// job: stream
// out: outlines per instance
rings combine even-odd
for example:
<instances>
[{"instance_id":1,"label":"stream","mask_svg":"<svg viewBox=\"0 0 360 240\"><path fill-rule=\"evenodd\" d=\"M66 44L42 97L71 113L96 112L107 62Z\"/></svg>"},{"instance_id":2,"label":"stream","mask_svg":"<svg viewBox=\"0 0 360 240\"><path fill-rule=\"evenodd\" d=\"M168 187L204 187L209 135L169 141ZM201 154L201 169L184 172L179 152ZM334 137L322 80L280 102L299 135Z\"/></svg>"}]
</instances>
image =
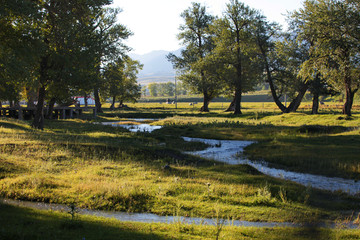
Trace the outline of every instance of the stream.
<instances>
[{"instance_id":1,"label":"stream","mask_svg":"<svg viewBox=\"0 0 360 240\"><path fill-rule=\"evenodd\" d=\"M129 119L121 121L113 122L103 122L100 124L116 127L122 127L127 129L132 132L148 132L150 133L155 130L162 128L162 126L155 126L142 122L151 121L156 121L156 119L145 119L135 118L133 119ZM121 124L127 121L132 121L140 123L138 124Z\"/></svg>"},{"instance_id":2,"label":"stream","mask_svg":"<svg viewBox=\"0 0 360 240\"><path fill-rule=\"evenodd\" d=\"M252 141L228 140L220 140L196 138L182 137L186 141L202 142L211 146L205 150L189 152L185 152L188 154L196 155L201 157L218 161L233 165L240 164L246 164L251 166L266 175L286 180L289 180L303 185L325 190L333 191L341 191L353 195L360 195L360 181L353 180L334 177L328 177L312 174L295 172L269 167L267 163L263 161L251 161L243 157L242 153L245 147L255 143ZM136 121L141 124L135 125L131 125L121 124L121 122L106 122L101 124L110 125L116 127L123 127L132 132L151 132L162 127L162 126L151 125L142 122L147 121L153 121L156 119L128 119L128 121Z\"/></svg>"},{"instance_id":3,"label":"stream","mask_svg":"<svg viewBox=\"0 0 360 240\"><path fill-rule=\"evenodd\" d=\"M338 226L334 223L327 223L323 222L317 223L303 223L277 222L254 222L234 220L189 217L175 216L161 216L149 213L132 213L108 211L83 209L77 208L75 209L77 214L94 216L107 218L130 222L157 223L162 223L171 224L178 223L185 224L206 225L215 226L218 224L222 224L226 226L258 227L312 227L335 228ZM70 206L59 204L55 204L35 202L5 199L0 199L0 203L13 206L29 208L41 210L56 211L68 213L71 211ZM343 223L341 226L351 229L357 229L358 225L351 223Z\"/></svg>"},{"instance_id":4,"label":"stream","mask_svg":"<svg viewBox=\"0 0 360 240\"><path fill-rule=\"evenodd\" d=\"M242 153L245 147L255 142L249 141L227 140L219 140L183 137L184 141L189 141L202 142L212 146L202 151L186 152L189 154L200 156L204 158L211 159L233 165L238 164L248 164L264 174L274 177L292 181L303 185L325 190L336 191L342 191L352 195L360 195L360 181L357 181L349 179L327 177L323 176L304 173L300 173L279 169L269 167L266 162L259 162L251 161L243 157Z\"/></svg>"},{"instance_id":5,"label":"stream","mask_svg":"<svg viewBox=\"0 0 360 240\"><path fill-rule=\"evenodd\" d=\"M338 178L331 178L322 176L303 173L299 173L268 167L267 162L255 162L244 158L242 154L245 147L255 143L252 141L226 140L219 140L196 138L183 137L184 141L195 142L202 142L211 145L206 150L187 152L185 153L234 165L239 164L248 164L264 174L275 177L296 182L306 186L333 191L343 191L349 194L355 195L360 193L360 183L353 180ZM215 226L220 222L225 225L252 227L316 227L335 228L338 226L334 223L317 223L305 224L285 222L281 223L271 222L254 222L234 220L229 220L175 216L161 216L149 213L135 213L117 212L83 209L76 209L78 214L112 218L123 221L127 221L151 223L176 223L202 225L211 225ZM43 210L49 210L65 212L69 212L71 207L64 205L5 199L0 199L0 203L16 206L25 207ZM151 119L131 119L131 121L138 121L140 124L133 125L121 124L121 122L107 122L101 124L117 127L122 127L126 128L132 132L151 132L163 126L154 126L143 122ZM351 223L341 225L347 228L358 228L358 225Z\"/></svg>"}]
</instances>

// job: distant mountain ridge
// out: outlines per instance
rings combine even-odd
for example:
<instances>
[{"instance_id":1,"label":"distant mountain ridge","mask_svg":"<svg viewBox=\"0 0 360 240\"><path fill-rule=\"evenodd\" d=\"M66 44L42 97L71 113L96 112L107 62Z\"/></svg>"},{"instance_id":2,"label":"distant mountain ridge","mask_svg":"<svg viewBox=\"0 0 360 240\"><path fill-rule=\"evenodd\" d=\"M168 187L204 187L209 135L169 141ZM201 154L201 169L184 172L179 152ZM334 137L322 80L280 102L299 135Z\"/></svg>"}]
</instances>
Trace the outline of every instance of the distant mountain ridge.
<instances>
[{"instance_id":1,"label":"distant mountain ridge","mask_svg":"<svg viewBox=\"0 0 360 240\"><path fill-rule=\"evenodd\" d=\"M175 75L175 71L171 63L167 60L166 56L170 53L174 53L176 55L180 55L181 48L178 50L169 52L169 51L160 50L141 55L137 54L130 54L130 58L140 61L140 63L144 65L143 70L141 70L138 76L138 82L142 85L146 85L152 82L158 82L156 83L174 81Z\"/></svg>"}]
</instances>

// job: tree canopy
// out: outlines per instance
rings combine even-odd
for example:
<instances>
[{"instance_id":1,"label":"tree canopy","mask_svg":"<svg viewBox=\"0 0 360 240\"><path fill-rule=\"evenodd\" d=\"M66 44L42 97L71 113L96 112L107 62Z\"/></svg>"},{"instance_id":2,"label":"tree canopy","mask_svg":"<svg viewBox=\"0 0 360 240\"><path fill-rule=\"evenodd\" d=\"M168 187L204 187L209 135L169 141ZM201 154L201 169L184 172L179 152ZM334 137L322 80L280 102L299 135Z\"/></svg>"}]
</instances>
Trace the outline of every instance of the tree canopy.
<instances>
[{"instance_id":1,"label":"tree canopy","mask_svg":"<svg viewBox=\"0 0 360 240\"><path fill-rule=\"evenodd\" d=\"M30 96L32 92L38 92L35 118L32 124L34 128L43 128L43 111L45 99L49 101L51 106L56 102L61 103L65 102L77 93L89 94L94 91L95 98L98 102L97 107L101 107L99 97L99 89L105 87L103 66L124 55L129 49L122 41L132 34L125 26L117 23L117 17L121 10L106 7L113 1L107 0L77 0L71 1L49 0L34 1L28 0L17 1L1 0L0 21L2 26L0 33L0 100L9 100L18 101L20 93L25 89L26 94ZM133 70L127 70L130 76Z\"/></svg>"}]
</instances>

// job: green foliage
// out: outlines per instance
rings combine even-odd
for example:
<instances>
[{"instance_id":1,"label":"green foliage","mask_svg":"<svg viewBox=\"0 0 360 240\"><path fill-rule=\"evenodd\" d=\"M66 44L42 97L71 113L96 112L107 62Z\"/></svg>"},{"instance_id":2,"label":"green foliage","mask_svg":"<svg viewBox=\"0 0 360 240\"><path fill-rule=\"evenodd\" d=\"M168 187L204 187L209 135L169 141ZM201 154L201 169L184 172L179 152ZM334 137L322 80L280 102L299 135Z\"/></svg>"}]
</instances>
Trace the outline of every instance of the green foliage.
<instances>
[{"instance_id":1,"label":"green foliage","mask_svg":"<svg viewBox=\"0 0 360 240\"><path fill-rule=\"evenodd\" d=\"M19 100L21 91L25 88L36 88L35 92L39 92L37 110L33 126L42 129L41 114L45 99L56 99L58 103L67 102L74 95L96 89L102 84L100 70L102 64L116 58L129 49L120 42L131 34L123 25L117 23L116 17L120 10L104 7L112 2L108 0L94 1L83 0L73 1L54 1L50 0L38 1L25 1L18 1L15 5L10 1L2 1L1 15L0 48L1 89L0 87L1 100ZM129 70L129 76L133 73Z\"/></svg>"},{"instance_id":2,"label":"green foliage","mask_svg":"<svg viewBox=\"0 0 360 240\"><path fill-rule=\"evenodd\" d=\"M156 96L162 97L166 96L167 97L173 97L175 94L175 84L171 82L166 82L168 83L150 83L148 86L149 92L151 97L158 97ZM181 91L177 91L179 95L180 92ZM177 88L179 87L178 85Z\"/></svg>"},{"instance_id":3,"label":"green foliage","mask_svg":"<svg viewBox=\"0 0 360 240\"><path fill-rule=\"evenodd\" d=\"M303 63L300 74L307 77L316 74L316 70L325 78L328 84L334 87L338 91L346 91L346 101L344 106L343 113L350 116L354 97L360 86L359 76L359 50L360 46L359 31L358 27L360 23L359 10L359 2L351 0L347 1L341 1L319 0L317 1L304 1L304 8L294 13L293 18L298 21L301 31L299 40L310 39L312 43L310 50L310 58Z\"/></svg>"},{"instance_id":4,"label":"green foliage","mask_svg":"<svg viewBox=\"0 0 360 240\"><path fill-rule=\"evenodd\" d=\"M198 3L193 3L191 7L183 12L181 15L185 22L185 24L180 26L180 33L178 36L185 48L181 53L180 57L173 54L168 54L168 59L172 62L174 66L180 73L179 78L183 83L192 88L193 92L204 94L204 104L201 110L206 112L209 111L208 106L209 102L223 90L219 86L221 83L211 72L209 68L211 64L206 58L211 52L214 46L212 42L211 33L209 28L213 21L214 17L206 13L206 8Z\"/></svg>"},{"instance_id":5,"label":"green foliage","mask_svg":"<svg viewBox=\"0 0 360 240\"><path fill-rule=\"evenodd\" d=\"M141 95L140 91L140 87L137 83L137 75L142 66L138 61L135 61L128 57L123 58L125 59L118 59L114 62L108 64L103 73L104 77L104 85L101 90L103 96L113 97L113 99L118 98L122 101L130 101L135 102Z\"/></svg>"},{"instance_id":6,"label":"green foliage","mask_svg":"<svg viewBox=\"0 0 360 240\"><path fill-rule=\"evenodd\" d=\"M39 17L36 6L32 1L20 1L16 2L7 0L1 2L0 19L0 25L2 26L0 30L0 100L18 101L20 98L20 93L24 84L31 82L36 75L35 69L41 50L40 42L38 38L38 34L34 25L34 18Z\"/></svg>"}]
</instances>

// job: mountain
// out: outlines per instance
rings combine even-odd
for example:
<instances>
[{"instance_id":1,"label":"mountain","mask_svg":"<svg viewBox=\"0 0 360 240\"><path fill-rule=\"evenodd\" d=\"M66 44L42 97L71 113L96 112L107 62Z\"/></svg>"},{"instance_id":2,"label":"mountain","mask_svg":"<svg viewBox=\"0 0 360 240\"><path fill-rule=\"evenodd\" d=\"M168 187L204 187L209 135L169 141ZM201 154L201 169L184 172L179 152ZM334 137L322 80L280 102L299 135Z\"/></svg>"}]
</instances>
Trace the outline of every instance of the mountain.
<instances>
[{"instance_id":1,"label":"mountain","mask_svg":"<svg viewBox=\"0 0 360 240\"><path fill-rule=\"evenodd\" d=\"M170 52L162 50L157 51L153 51L149 53L141 55L137 54L130 54L130 58L141 61L139 62L144 65L143 70L141 70L138 76L138 82L142 85L146 85L152 82L165 82L174 81L175 73L175 69L174 71L172 64L165 58ZM180 55L181 48L179 50L171 52L176 55Z\"/></svg>"}]
</instances>

